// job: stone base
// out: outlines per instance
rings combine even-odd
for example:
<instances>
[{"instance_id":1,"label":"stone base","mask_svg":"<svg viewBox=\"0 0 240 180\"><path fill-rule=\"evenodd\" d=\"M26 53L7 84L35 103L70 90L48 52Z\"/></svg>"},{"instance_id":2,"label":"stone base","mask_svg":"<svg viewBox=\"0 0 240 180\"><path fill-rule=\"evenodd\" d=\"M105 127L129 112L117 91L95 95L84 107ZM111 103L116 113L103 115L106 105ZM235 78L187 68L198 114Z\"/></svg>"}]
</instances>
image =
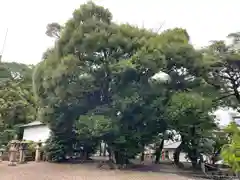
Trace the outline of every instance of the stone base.
<instances>
[{"instance_id":1,"label":"stone base","mask_svg":"<svg viewBox=\"0 0 240 180\"><path fill-rule=\"evenodd\" d=\"M7 165L10 166L16 166L16 163L15 162L11 162Z\"/></svg>"},{"instance_id":2,"label":"stone base","mask_svg":"<svg viewBox=\"0 0 240 180\"><path fill-rule=\"evenodd\" d=\"M18 162L18 164L27 164L27 162L25 161L21 162Z\"/></svg>"}]
</instances>

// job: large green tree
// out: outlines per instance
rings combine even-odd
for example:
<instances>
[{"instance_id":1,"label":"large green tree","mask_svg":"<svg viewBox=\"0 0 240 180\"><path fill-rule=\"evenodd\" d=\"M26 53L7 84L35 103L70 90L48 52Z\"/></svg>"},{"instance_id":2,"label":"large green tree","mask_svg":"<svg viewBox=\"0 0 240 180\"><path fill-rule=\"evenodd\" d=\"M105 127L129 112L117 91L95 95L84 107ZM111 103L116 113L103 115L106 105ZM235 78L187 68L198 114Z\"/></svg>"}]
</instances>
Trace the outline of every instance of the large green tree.
<instances>
[{"instance_id":1,"label":"large green tree","mask_svg":"<svg viewBox=\"0 0 240 180\"><path fill-rule=\"evenodd\" d=\"M90 115L102 115L111 120L112 130L101 137L109 144L110 149L115 152L119 151L120 144L131 143L119 140L134 136L128 135L122 138L125 131L129 130L129 125L128 120L130 112L127 112L127 108L134 104L132 111L136 108L140 108L140 104L142 100L138 92L134 92L140 85L138 81L138 75L133 64L129 59L139 48L143 46L147 39L153 35L153 33L133 27L129 25L118 25L111 22L112 16L108 10L89 2L83 5L73 13L73 18L70 19L62 29L59 38L56 42L55 47L52 51L48 51L44 61L39 64L34 73L34 89L38 102L40 106L39 115L43 119L48 122L52 131L52 135L49 140L53 146L49 146L49 151L54 160L59 160L64 159L66 153L70 152L72 145L76 139L76 135L74 129L74 122L81 116L85 115L91 111ZM63 147L60 153L53 150L58 145ZM136 142L131 146L138 145L136 141L142 138L137 137L132 140ZM126 125L122 128L121 126L124 121ZM140 114L142 112L137 109L135 111Z\"/></svg>"},{"instance_id":2,"label":"large green tree","mask_svg":"<svg viewBox=\"0 0 240 180\"><path fill-rule=\"evenodd\" d=\"M36 67L33 77L33 88L39 108L38 117L50 125L52 134L47 143L47 150L50 160L59 161L64 159L68 153L72 153L75 147L81 146L88 156L93 150L88 146L94 147L101 139L108 144L108 150L117 164L124 164L129 163L129 159L142 152L145 146L156 141L156 137L163 133L170 127L165 111L173 94L179 91L184 92L200 92L204 89L202 96L209 95L208 84L203 81L196 70L202 57L201 53L197 52L189 42L189 36L185 30L178 28L165 31L159 34L125 24L119 25L112 22L112 15L108 10L89 1L74 12L72 18L68 20L64 26L53 23L48 25L47 30L48 35L56 38L55 47L44 52L43 61ZM160 70L169 74L171 81L167 83L160 83L148 80ZM161 147L157 149L158 159L161 151ZM84 135L86 131L89 135Z\"/></svg>"}]
</instances>

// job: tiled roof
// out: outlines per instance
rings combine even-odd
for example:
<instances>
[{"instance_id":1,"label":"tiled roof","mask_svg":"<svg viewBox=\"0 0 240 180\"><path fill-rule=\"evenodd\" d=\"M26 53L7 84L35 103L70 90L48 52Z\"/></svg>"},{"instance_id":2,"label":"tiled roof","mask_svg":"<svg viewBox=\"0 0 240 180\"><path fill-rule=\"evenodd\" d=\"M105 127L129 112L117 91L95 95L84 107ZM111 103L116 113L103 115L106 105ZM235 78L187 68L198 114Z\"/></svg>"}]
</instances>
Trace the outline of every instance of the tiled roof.
<instances>
[{"instance_id":1,"label":"tiled roof","mask_svg":"<svg viewBox=\"0 0 240 180\"><path fill-rule=\"evenodd\" d=\"M38 121L33 121L33 122L20 126L21 127L28 127L35 126L44 125L42 122Z\"/></svg>"},{"instance_id":2,"label":"tiled roof","mask_svg":"<svg viewBox=\"0 0 240 180\"><path fill-rule=\"evenodd\" d=\"M163 149L176 149L181 143L181 141L177 141L179 142L168 142L164 143L164 145Z\"/></svg>"}]
</instances>

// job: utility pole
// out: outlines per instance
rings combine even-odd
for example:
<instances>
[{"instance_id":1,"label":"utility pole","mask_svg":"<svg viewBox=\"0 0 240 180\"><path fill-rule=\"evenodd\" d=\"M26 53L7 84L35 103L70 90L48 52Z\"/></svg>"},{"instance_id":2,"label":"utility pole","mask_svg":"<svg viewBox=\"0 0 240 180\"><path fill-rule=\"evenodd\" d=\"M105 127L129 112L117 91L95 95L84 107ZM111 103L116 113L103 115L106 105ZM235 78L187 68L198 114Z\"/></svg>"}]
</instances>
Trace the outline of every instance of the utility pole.
<instances>
[{"instance_id":1,"label":"utility pole","mask_svg":"<svg viewBox=\"0 0 240 180\"><path fill-rule=\"evenodd\" d=\"M8 27L6 31L6 32L3 43L2 49L0 55L0 62L2 62L2 58L4 51L7 38L8 32Z\"/></svg>"}]
</instances>

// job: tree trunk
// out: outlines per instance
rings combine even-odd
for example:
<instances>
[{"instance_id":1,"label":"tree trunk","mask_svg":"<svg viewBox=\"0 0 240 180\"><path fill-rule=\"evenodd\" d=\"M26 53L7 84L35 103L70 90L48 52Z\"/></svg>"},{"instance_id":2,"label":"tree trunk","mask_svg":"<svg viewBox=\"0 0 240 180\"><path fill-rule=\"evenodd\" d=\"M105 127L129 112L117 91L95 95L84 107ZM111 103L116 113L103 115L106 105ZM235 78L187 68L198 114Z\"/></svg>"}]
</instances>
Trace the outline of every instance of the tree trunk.
<instances>
[{"instance_id":1,"label":"tree trunk","mask_svg":"<svg viewBox=\"0 0 240 180\"><path fill-rule=\"evenodd\" d=\"M83 159L84 161L88 159L88 152L86 151L84 151L84 155Z\"/></svg>"},{"instance_id":2,"label":"tree trunk","mask_svg":"<svg viewBox=\"0 0 240 180\"><path fill-rule=\"evenodd\" d=\"M107 146L106 148L106 143L104 143L103 154L104 158L106 156Z\"/></svg>"},{"instance_id":3,"label":"tree trunk","mask_svg":"<svg viewBox=\"0 0 240 180\"><path fill-rule=\"evenodd\" d=\"M145 145L143 143L142 148L143 146L143 151L142 151L140 159L141 163L143 163L145 159Z\"/></svg>"},{"instance_id":4,"label":"tree trunk","mask_svg":"<svg viewBox=\"0 0 240 180\"><path fill-rule=\"evenodd\" d=\"M129 160L126 155L126 154L120 151L114 151L114 155L116 162L116 164L121 166L129 164Z\"/></svg>"},{"instance_id":5,"label":"tree trunk","mask_svg":"<svg viewBox=\"0 0 240 180\"><path fill-rule=\"evenodd\" d=\"M156 158L155 156L155 164L158 164L160 162L161 154L164 144L164 139L163 139L160 144L156 149L155 154Z\"/></svg>"},{"instance_id":6,"label":"tree trunk","mask_svg":"<svg viewBox=\"0 0 240 180\"><path fill-rule=\"evenodd\" d=\"M144 150L141 154L141 163L144 162L144 161L145 157L144 159L145 155Z\"/></svg>"},{"instance_id":7,"label":"tree trunk","mask_svg":"<svg viewBox=\"0 0 240 180\"><path fill-rule=\"evenodd\" d=\"M102 156L102 144L100 142L100 146L98 147L100 147L99 151L99 155Z\"/></svg>"},{"instance_id":8,"label":"tree trunk","mask_svg":"<svg viewBox=\"0 0 240 180\"><path fill-rule=\"evenodd\" d=\"M197 166L197 150L195 149L193 150L192 151L191 158L192 166L195 170Z\"/></svg>"},{"instance_id":9,"label":"tree trunk","mask_svg":"<svg viewBox=\"0 0 240 180\"><path fill-rule=\"evenodd\" d=\"M184 144L183 140L181 143L176 149L174 153L174 163L177 165L179 165L179 157L184 145Z\"/></svg>"},{"instance_id":10,"label":"tree trunk","mask_svg":"<svg viewBox=\"0 0 240 180\"><path fill-rule=\"evenodd\" d=\"M195 138L194 138L191 140L192 148L190 150L190 156L189 156L191 160L192 166L194 169L195 169L197 165L198 153L197 144L199 143L197 143ZM194 125L191 129L191 136L193 137L195 137L196 133L196 126Z\"/></svg>"},{"instance_id":11,"label":"tree trunk","mask_svg":"<svg viewBox=\"0 0 240 180\"><path fill-rule=\"evenodd\" d=\"M200 157L199 163L198 161L198 166L201 167L201 164L204 163L203 155L200 154L199 158Z\"/></svg>"},{"instance_id":12,"label":"tree trunk","mask_svg":"<svg viewBox=\"0 0 240 180\"><path fill-rule=\"evenodd\" d=\"M123 154L119 151L114 151L114 155L116 162L116 164L121 165L125 164L124 163L124 158Z\"/></svg>"},{"instance_id":13,"label":"tree trunk","mask_svg":"<svg viewBox=\"0 0 240 180\"><path fill-rule=\"evenodd\" d=\"M106 147L104 144L104 153L103 151L104 154L102 155L106 156L106 150L108 152L108 156L110 161L113 161L112 154L112 149L111 151L110 147Z\"/></svg>"},{"instance_id":14,"label":"tree trunk","mask_svg":"<svg viewBox=\"0 0 240 180\"><path fill-rule=\"evenodd\" d=\"M120 163L120 160L118 151L114 151L114 153L115 163L118 164Z\"/></svg>"}]
</instances>

